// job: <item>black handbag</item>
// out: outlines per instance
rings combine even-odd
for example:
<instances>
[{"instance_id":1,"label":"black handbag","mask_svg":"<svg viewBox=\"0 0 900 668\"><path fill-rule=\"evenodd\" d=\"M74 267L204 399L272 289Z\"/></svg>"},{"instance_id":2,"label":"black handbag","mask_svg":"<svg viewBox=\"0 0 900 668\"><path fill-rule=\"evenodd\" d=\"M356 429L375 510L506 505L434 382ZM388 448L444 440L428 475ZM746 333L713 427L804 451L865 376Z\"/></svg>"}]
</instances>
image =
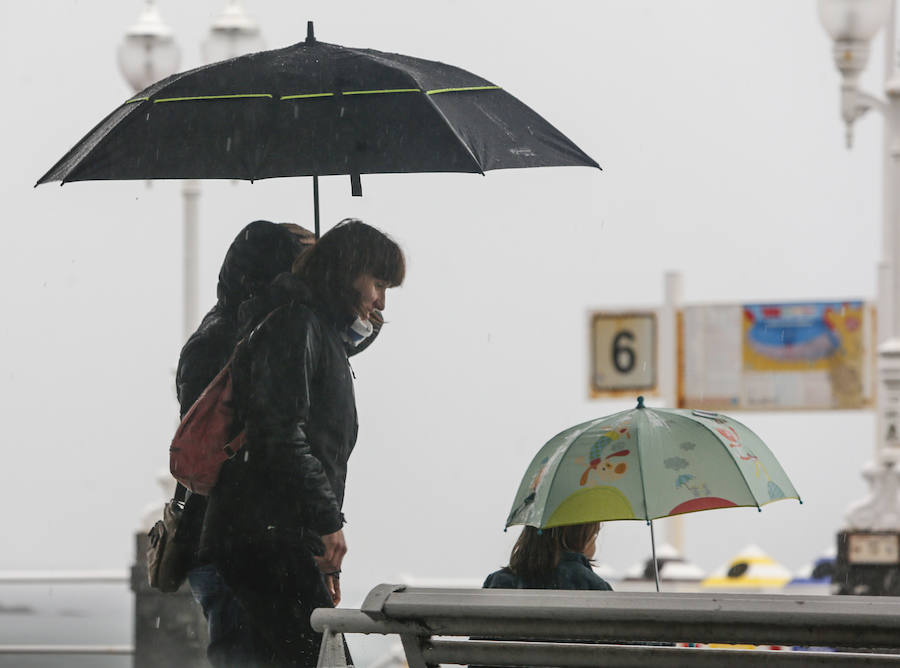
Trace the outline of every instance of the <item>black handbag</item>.
<instances>
[{"instance_id":1,"label":"black handbag","mask_svg":"<svg viewBox=\"0 0 900 668\"><path fill-rule=\"evenodd\" d=\"M162 519L157 521L148 534L149 541L146 554L148 579L150 587L168 593L177 591L184 582L194 559L195 543L192 536L187 535L191 523L185 521L185 505L186 487L178 484L173 498L164 507Z\"/></svg>"}]
</instances>

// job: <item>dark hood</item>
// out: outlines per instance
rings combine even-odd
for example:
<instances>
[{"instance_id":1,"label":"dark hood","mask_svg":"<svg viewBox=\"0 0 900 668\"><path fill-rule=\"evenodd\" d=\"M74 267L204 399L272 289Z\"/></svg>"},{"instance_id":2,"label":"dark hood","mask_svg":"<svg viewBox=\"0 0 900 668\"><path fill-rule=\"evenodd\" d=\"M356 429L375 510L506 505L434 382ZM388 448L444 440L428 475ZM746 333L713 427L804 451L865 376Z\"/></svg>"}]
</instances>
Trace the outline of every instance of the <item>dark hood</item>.
<instances>
[{"instance_id":1,"label":"dark hood","mask_svg":"<svg viewBox=\"0 0 900 668\"><path fill-rule=\"evenodd\" d=\"M298 236L282 225L263 220L257 220L244 227L234 240L227 252L220 271L217 289L218 304L229 309L237 309L242 302L253 297L279 274L290 270L295 258L303 247Z\"/></svg>"}]
</instances>

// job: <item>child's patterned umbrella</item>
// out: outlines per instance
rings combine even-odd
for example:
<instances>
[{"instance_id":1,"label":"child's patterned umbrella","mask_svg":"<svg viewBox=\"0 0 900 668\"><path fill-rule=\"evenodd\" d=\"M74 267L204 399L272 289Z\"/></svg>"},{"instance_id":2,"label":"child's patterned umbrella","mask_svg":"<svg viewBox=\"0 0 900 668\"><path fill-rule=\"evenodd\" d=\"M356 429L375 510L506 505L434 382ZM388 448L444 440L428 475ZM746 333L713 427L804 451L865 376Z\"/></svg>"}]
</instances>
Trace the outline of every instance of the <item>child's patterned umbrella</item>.
<instances>
[{"instance_id":1,"label":"child's patterned umbrella","mask_svg":"<svg viewBox=\"0 0 900 668\"><path fill-rule=\"evenodd\" d=\"M546 443L532 460L518 489L506 526L519 524L545 528L590 522L631 519L648 521L652 530L652 519L710 509L743 506L757 507L786 498L801 500L785 472L764 442L742 423L721 414L698 410L645 408L640 396L637 408L583 423L565 430Z\"/></svg>"}]
</instances>

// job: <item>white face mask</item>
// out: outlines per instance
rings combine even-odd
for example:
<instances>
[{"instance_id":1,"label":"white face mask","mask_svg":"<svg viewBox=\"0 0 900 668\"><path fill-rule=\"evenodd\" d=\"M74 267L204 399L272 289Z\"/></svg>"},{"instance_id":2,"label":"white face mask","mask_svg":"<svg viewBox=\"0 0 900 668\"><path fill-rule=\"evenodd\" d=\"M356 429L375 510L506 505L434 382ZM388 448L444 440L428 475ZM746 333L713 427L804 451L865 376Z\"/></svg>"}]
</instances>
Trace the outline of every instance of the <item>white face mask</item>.
<instances>
[{"instance_id":1,"label":"white face mask","mask_svg":"<svg viewBox=\"0 0 900 668\"><path fill-rule=\"evenodd\" d=\"M363 320L357 317L348 329L345 337L353 346L357 346L368 337L372 335L374 328L372 324L369 320Z\"/></svg>"}]
</instances>

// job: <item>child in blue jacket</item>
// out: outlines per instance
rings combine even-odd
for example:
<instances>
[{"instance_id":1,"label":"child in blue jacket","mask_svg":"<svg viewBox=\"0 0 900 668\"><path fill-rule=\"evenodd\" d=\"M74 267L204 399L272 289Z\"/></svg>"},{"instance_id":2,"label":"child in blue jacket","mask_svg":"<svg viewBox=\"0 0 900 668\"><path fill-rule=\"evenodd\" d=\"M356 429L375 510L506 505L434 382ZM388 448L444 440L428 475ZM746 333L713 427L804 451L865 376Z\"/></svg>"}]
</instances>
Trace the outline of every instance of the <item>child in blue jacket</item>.
<instances>
[{"instance_id":1,"label":"child in blue jacket","mask_svg":"<svg viewBox=\"0 0 900 668\"><path fill-rule=\"evenodd\" d=\"M601 523L590 523L550 528L541 530L530 526L524 527L512 550L509 565L489 575L483 584L483 588L533 589L612 590L611 586L592 570L590 561L596 550L596 542Z\"/></svg>"}]
</instances>

